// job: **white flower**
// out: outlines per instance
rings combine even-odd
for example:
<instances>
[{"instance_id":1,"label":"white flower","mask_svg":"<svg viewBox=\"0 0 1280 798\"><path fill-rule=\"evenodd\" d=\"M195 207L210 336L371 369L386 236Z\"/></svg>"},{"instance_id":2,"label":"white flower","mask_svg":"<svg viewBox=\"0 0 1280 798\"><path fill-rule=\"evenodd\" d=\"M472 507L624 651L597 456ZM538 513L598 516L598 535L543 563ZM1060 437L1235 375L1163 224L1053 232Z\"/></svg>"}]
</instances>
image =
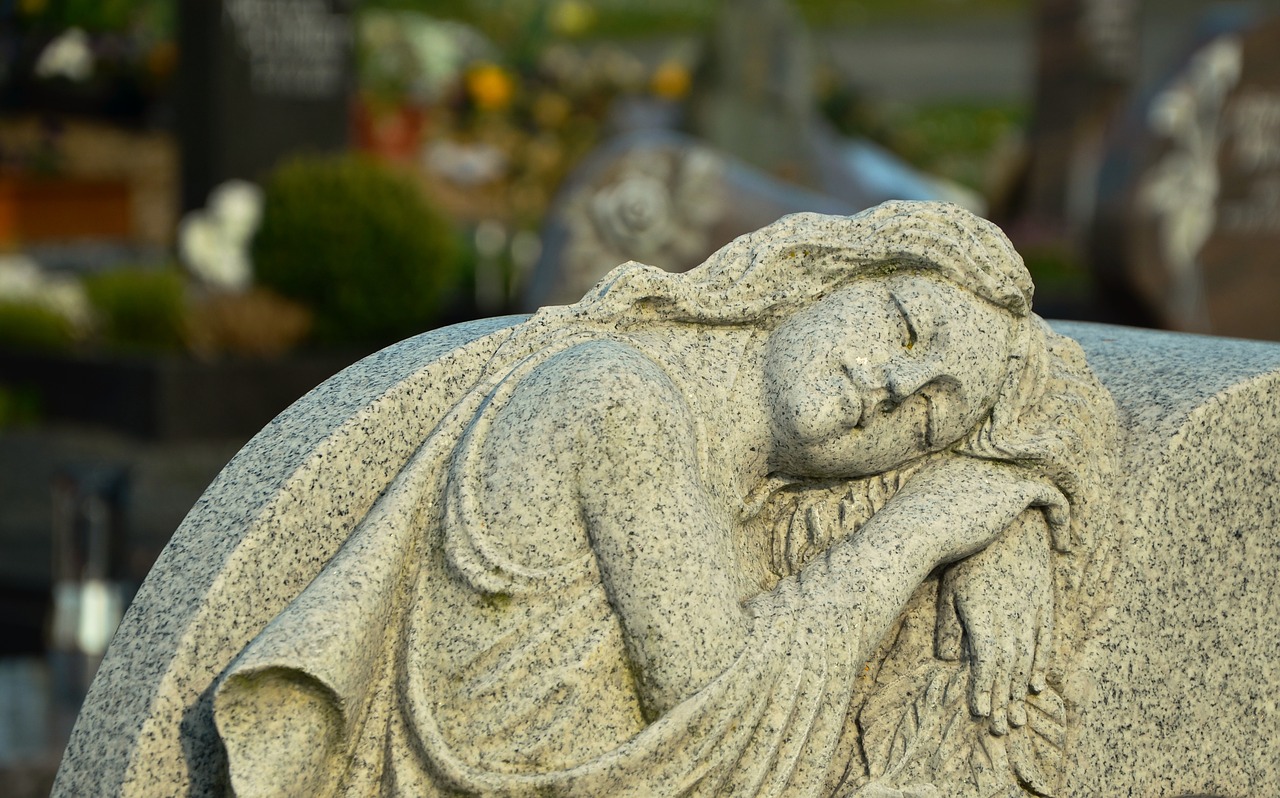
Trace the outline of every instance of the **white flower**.
<instances>
[{"instance_id":1,"label":"white flower","mask_svg":"<svg viewBox=\"0 0 1280 798\"><path fill-rule=\"evenodd\" d=\"M0 255L0 300L17 301L31 300L38 295L42 278L38 264L30 258L22 255Z\"/></svg>"},{"instance_id":2,"label":"white flower","mask_svg":"<svg viewBox=\"0 0 1280 798\"><path fill-rule=\"evenodd\" d=\"M255 184L241 180L228 180L217 187L211 192L208 203L209 210L228 238L234 242L247 245L256 231L261 221L264 200L262 190Z\"/></svg>"},{"instance_id":3,"label":"white flower","mask_svg":"<svg viewBox=\"0 0 1280 798\"><path fill-rule=\"evenodd\" d=\"M67 30L50 42L41 53L36 62L34 69L37 76L45 79L64 77L77 82L85 81L93 74L94 60L88 36L83 29L73 27Z\"/></svg>"},{"instance_id":4,"label":"white flower","mask_svg":"<svg viewBox=\"0 0 1280 798\"><path fill-rule=\"evenodd\" d=\"M190 271L205 283L225 290L238 291L248 288L252 281L252 265L249 250L252 238L261 221L263 202L262 190L254 184L239 180L230 180L211 191L208 209L190 212L181 222L178 233L180 256Z\"/></svg>"},{"instance_id":5,"label":"white flower","mask_svg":"<svg viewBox=\"0 0 1280 798\"><path fill-rule=\"evenodd\" d=\"M74 277L45 274L34 260L22 255L0 255L0 301L28 303L41 306L63 317L75 330L83 332L90 326L92 315L90 304L82 284Z\"/></svg>"}]
</instances>

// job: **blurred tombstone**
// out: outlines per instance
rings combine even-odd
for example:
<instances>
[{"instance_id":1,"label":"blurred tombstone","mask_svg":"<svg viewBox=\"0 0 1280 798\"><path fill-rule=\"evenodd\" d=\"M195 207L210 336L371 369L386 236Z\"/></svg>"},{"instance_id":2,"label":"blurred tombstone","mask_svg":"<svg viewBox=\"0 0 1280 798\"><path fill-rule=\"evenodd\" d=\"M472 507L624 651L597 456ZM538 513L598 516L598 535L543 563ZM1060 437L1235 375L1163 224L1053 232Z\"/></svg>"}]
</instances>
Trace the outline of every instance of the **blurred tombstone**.
<instances>
[{"instance_id":1,"label":"blurred tombstone","mask_svg":"<svg viewBox=\"0 0 1280 798\"><path fill-rule=\"evenodd\" d=\"M890 199L955 201L976 212L984 211L984 203L975 193L921 174L891 154L869 142L842 138L818 111L814 81L816 61L810 35L796 11L786 0L722 0L690 97L687 130L714 148L778 179L824 194L859 211Z\"/></svg>"},{"instance_id":2,"label":"blurred tombstone","mask_svg":"<svg viewBox=\"0 0 1280 798\"><path fill-rule=\"evenodd\" d=\"M715 147L779 177L810 186L821 180L800 144L813 137L816 107L813 84L814 58L807 30L786 0L722 0L695 80L690 107L690 131Z\"/></svg>"},{"instance_id":3,"label":"blurred tombstone","mask_svg":"<svg viewBox=\"0 0 1280 798\"><path fill-rule=\"evenodd\" d=\"M1086 215L1107 123L1130 89L1138 70L1137 0L1037 0L1035 14L1036 78L1025 180L1020 196L1002 213L1039 228L1047 228L1050 235L1063 236Z\"/></svg>"},{"instance_id":4,"label":"blurred tombstone","mask_svg":"<svg viewBox=\"0 0 1280 798\"><path fill-rule=\"evenodd\" d=\"M347 0L186 0L178 4L181 63L179 85L179 124L183 175L182 202L184 211L202 207L214 187L233 178L256 180L284 157L299 151L341 151L347 148L349 133L349 104L353 83L354 45L353 24Z\"/></svg>"},{"instance_id":5,"label":"blurred tombstone","mask_svg":"<svg viewBox=\"0 0 1280 798\"><path fill-rule=\"evenodd\" d=\"M640 131L616 138L587 158L571 176L545 223L542 250L522 304L527 309L576 301L609 270L631 259L671 271L687 271L728 241L790 213L802 211L848 214L861 209L848 203L783 182L682 134L666 131Z\"/></svg>"},{"instance_id":6,"label":"blurred tombstone","mask_svg":"<svg viewBox=\"0 0 1280 798\"><path fill-rule=\"evenodd\" d=\"M54 478L52 486L53 512L53 618L50 630L55 707L69 719L73 718L130 598L132 588L127 577L127 558L124 517L128 491L128 474L124 468L108 466L65 467Z\"/></svg>"},{"instance_id":7,"label":"blurred tombstone","mask_svg":"<svg viewBox=\"0 0 1280 798\"><path fill-rule=\"evenodd\" d=\"M1093 243L1104 277L1123 292L1129 292L1156 323L1172 329L1256 338L1280 339L1280 269L1276 269L1276 252L1280 250L1280 16L1235 32L1217 33L1195 49L1133 115L1127 136L1120 138L1109 158L1116 167L1115 183L1102 186Z\"/></svg>"}]
</instances>

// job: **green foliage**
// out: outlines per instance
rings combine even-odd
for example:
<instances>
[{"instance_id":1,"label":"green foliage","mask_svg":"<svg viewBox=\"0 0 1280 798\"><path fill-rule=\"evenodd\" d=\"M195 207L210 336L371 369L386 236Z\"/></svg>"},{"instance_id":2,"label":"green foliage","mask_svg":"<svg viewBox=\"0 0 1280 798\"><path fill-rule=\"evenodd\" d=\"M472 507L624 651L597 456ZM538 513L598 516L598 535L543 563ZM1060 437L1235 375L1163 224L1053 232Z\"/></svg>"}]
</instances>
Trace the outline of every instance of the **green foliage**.
<instances>
[{"instance_id":1,"label":"green foliage","mask_svg":"<svg viewBox=\"0 0 1280 798\"><path fill-rule=\"evenodd\" d=\"M872 22L900 22L923 23L972 19L976 15L990 15L1028 12L1031 6L1028 0L791 0L810 25L854 25Z\"/></svg>"},{"instance_id":2,"label":"green foliage","mask_svg":"<svg viewBox=\"0 0 1280 798\"><path fill-rule=\"evenodd\" d=\"M56 28L80 27L90 31L122 31L143 28L154 36L171 37L176 29L177 0L29 0L19 4L19 15L25 19Z\"/></svg>"},{"instance_id":3,"label":"green foliage","mask_svg":"<svg viewBox=\"0 0 1280 798\"><path fill-rule=\"evenodd\" d=\"M1025 263L1035 283L1038 296L1071 297L1082 297L1088 294L1092 284L1092 275L1080 259L1061 246L1045 245L1020 247Z\"/></svg>"},{"instance_id":4,"label":"green foliage","mask_svg":"<svg viewBox=\"0 0 1280 798\"><path fill-rule=\"evenodd\" d=\"M183 346L186 328L184 277L176 269L119 268L93 275L84 280L86 293L100 323L104 342L125 348L140 349L177 349Z\"/></svg>"},{"instance_id":5,"label":"green foliage","mask_svg":"<svg viewBox=\"0 0 1280 798\"><path fill-rule=\"evenodd\" d=\"M75 336L73 327L65 316L41 304L17 301L0 301L0 347L16 350L61 350L69 348L74 342Z\"/></svg>"},{"instance_id":6,"label":"green foliage","mask_svg":"<svg viewBox=\"0 0 1280 798\"><path fill-rule=\"evenodd\" d=\"M266 185L263 223L252 245L256 276L260 284L307 305L315 315L316 337L329 342L382 343L430 328L450 290L456 286L462 254L458 237L441 214L428 205L419 188L408 178L397 175L372 161L348 156L299 158L279 168Z\"/></svg>"},{"instance_id":7,"label":"green foliage","mask_svg":"<svg viewBox=\"0 0 1280 798\"><path fill-rule=\"evenodd\" d=\"M943 22L981 15L1024 13L1030 8L1029 0L792 0L793 4L808 23L813 26L858 25L874 22ZM677 33L703 33L714 17L718 0L636 0L604 3L576 0L592 7L594 20L590 32L593 37L638 37ZM518 37L528 35L528 30L566 0L366 0L361 8L385 8L417 10L436 17L459 19L475 25L504 49L509 49Z\"/></svg>"}]
</instances>

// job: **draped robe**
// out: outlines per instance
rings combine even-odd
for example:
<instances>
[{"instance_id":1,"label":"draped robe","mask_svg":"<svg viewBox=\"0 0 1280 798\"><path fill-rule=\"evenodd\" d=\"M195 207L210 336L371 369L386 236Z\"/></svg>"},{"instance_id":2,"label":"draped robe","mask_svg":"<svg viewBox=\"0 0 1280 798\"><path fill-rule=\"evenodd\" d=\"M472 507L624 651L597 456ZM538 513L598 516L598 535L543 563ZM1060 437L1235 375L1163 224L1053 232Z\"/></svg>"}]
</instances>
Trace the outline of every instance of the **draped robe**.
<instances>
[{"instance_id":1,"label":"draped robe","mask_svg":"<svg viewBox=\"0 0 1280 798\"><path fill-rule=\"evenodd\" d=\"M340 551L308 588L241 653L215 689L215 720L228 752L232 786L240 796L292 788L299 794L674 795L813 796L834 794L856 756L856 729L849 716L868 644L855 603L833 602L822 588L821 561L745 604L750 631L737 657L723 673L651 723L642 717L618 619L608 601L597 564L586 539L552 568L531 569L495 550L477 521L466 461L482 439L488 421L523 378L555 354L600 334L580 331L510 347L442 421ZM279 733L263 732L286 713L290 727ZM275 766L269 785L262 774Z\"/></svg>"}]
</instances>

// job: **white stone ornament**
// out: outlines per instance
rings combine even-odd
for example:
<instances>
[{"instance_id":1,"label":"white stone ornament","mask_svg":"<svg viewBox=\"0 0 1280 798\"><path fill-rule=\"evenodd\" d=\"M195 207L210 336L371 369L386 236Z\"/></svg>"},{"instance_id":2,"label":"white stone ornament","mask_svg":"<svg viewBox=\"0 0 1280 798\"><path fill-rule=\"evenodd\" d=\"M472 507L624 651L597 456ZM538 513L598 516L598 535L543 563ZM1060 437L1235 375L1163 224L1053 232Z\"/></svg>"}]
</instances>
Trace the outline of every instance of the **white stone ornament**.
<instances>
[{"instance_id":1,"label":"white stone ornament","mask_svg":"<svg viewBox=\"0 0 1280 798\"><path fill-rule=\"evenodd\" d=\"M1086 363L1084 350L1031 313L1031 279L1006 238L992 225L952 205L893 201L853 217L791 216L728 245L686 275L626 263L574 305L432 332L380 352L330 380L277 419L236 457L184 522L124 619L75 730L53 794L629 796L1089 796L1155 787L1152 794L1273 793L1279 718L1254 706L1235 710L1216 699L1280 687L1265 674L1280 633L1245 610L1222 622L1250 657L1199 647L1210 577L1254 603L1274 580L1277 558L1230 554L1231 529L1273 549L1254 489L1280 454L1260 454L1235 414L1280 411L1280 348L1087 326L1072 328L1103 361L1120 410ZM1160 691L1196 655L1217 678L1212 729L1232 750L1206 756L1180 696ZM1204 469L1242 484L1210 505L1190 494ZM1181 636L1167 636L1161 666L1139 643L1155 615ZM1247 715L1256 747L1231 744ZM1205 561L1212 539L1230 564ZM1216 428L1233 431L1231 442L1204 439ZM1193 387L1157 374L1195 377Z\"/></svg>"}]
</instances>

